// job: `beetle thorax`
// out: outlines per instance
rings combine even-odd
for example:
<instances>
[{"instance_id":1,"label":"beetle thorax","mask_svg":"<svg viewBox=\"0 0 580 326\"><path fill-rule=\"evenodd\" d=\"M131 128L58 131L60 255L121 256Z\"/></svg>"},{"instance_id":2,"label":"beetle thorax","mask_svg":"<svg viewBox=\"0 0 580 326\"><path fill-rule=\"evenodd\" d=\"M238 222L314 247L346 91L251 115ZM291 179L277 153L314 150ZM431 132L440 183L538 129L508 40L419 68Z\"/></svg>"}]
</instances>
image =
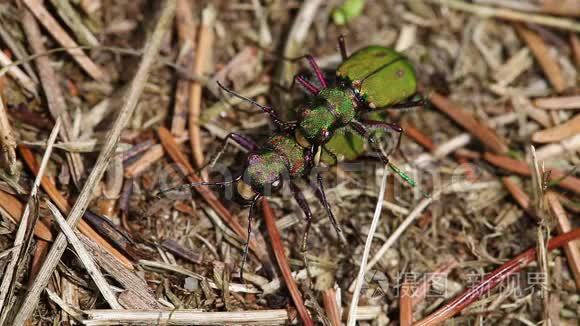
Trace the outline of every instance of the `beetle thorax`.
<instances>
[{"instance_id":1,"label":"beetle thorax","mask_svg":"<svg viewBox=\"0 0 580 326\"><path fill-rule=\"evenodd\" d=\"M352 93L341 88L327 88L320 91L318 95L312 98L302 110L302 115L299 127L301 133L307 141L313 144L321 144L327 142L332 136L335 130L348 125L356 115L356 103Z\"/></svg>"}]
</instances>

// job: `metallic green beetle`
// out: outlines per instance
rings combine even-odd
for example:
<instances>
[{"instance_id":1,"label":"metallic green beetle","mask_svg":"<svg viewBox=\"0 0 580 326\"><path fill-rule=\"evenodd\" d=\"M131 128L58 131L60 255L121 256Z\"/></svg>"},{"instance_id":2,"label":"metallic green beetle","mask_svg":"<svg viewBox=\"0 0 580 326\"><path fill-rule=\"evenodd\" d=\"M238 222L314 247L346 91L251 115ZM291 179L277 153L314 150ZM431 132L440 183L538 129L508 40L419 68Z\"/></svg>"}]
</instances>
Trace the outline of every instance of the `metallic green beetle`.
<instances>
[{"instance_id":1,"label":"metallic green beetle","mask_svg":"<svg viewBox=\"0 0 580 326\"><path fill-rule=\"evenodd\" d=\"M388 164L392 169L410 184L414 185L413 181L389 161L381 149L373 130L399 132L399 140L403 130L397 125L384 121L384 117L374 111L380 108L397 108L417 106L421 101L409 101L410 97L417 93L417 81L413 67L403 55L392 49L380 46L368 46L347 57L344 41L341 37L339 42L343 63L336 69L337 85L330 88L321 71L311 56L306 56L322 87L321 90L301 76L296 76L295 80L313 95L298 109L299 117L295 130L297 141L305 147L312 146L319 147L322 152L321 160L331 165L340 159L352 160L363 154L365 140L379 155L384 164Z\"/></svg>"}]
</instances>

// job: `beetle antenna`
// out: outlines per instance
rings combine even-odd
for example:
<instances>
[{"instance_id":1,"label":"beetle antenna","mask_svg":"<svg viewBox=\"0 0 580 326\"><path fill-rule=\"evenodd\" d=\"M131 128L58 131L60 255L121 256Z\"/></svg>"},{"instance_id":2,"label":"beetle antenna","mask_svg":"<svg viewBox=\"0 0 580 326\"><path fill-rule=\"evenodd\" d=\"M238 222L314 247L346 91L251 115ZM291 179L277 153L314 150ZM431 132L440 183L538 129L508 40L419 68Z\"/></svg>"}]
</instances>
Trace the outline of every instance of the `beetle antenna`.
<instances>
[{"instance_id":1,"label":"beetle antenna","mask_svg":"<svg viewBox=\"0 0 580 326\"><path fill-rule=\"evenodd\" d=\"M231 180L214 182L200 182L185 184L174 187L168 188L160 191L157 195L157 197L158 197L163 194L168 192L178 190L187 189L200 186L221 186L231 184L236 182L240 180L242 176L240 175Z\"/></svg>"}]
</instances>

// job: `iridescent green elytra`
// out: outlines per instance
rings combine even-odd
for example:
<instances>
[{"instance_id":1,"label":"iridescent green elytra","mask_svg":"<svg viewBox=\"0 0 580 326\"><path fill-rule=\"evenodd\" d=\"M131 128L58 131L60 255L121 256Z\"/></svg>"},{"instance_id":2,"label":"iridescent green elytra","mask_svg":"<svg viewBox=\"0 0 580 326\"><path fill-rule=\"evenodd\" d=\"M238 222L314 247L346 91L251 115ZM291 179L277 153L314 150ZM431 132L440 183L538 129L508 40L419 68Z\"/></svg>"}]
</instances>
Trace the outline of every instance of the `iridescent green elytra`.
<instances>
[{"instance_id":1,"label":"iridescent green elytra","mask_svg":"<svg viewBox=\"0 0 580 326\"><path fill-rule=\"evenodd\" d=\"M357 89L359 93L365 100L371 108L386 107L401 102L416 93L417 85L417 81L413 67L407 59L401 54L392 49L380 46L368 46L354 53L338 67L336 74L339 79L344 79Z\"/></svg>"}]
</instances>

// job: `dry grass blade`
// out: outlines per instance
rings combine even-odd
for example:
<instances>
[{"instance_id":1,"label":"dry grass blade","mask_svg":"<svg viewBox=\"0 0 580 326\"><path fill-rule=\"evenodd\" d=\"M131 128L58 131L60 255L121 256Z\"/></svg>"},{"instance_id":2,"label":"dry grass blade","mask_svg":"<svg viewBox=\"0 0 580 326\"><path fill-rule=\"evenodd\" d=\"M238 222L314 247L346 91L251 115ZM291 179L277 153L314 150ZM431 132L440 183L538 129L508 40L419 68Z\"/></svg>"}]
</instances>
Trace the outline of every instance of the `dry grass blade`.
<instances>
[{"instance_id":1,"label":"dry grass blade","mask_svg":"<svg viewBox=\"0 0 580 326\"><path fill-rule=\"evenodd\" d=\"M50 14L40 0L22 0L30 10L51 34L66 50L79 65L86 71L89 76L98 81L107 81L108 77L91 59L87 57L85 53L81 50L75 42L58 23Z\"/></svg>"},{"instance_id":2,"label":"dry grass blade","mask_svg":"<svg viewBox=\"0 0 580 326\"><path fill-rule=\"evenodd\" d=\"M74 33L81 44L88 46L93 46L95 47L100 45L98 40L88 27L84 24L83 19L69 1L57 0L51 0L51 2L55 7L62 20L70 29Z\"/></svg>"},{"instance_id":3,"label":"dry grass blade","mask_svg":"<svg viewBox=\"0 0 580 326\"><path fill-rule=\"evenodd\" d=\"M36 96L38 95L37 87L36 83L31 80L29 76L24 73L21 69L16 66L14 66L12 60L2 51L0 51L0 65L4 67L9 67L7 71L9 75L27 91Z\"/></svg>"},{"instance_id":4,"label":"dry grass blade","mask_svg":"<svg viewBox=\"0 0 580 326\"><path fill-rule=\"evenodd\" d=\"M499 154L503 154L507 153L509 149L505 141L498 136L493 130L477 121L472 115L466 112L459 106L450 101L449 99L435 92L432 92L429 97L431 102L441 111L446 114L457 123L474 136L494 152Z\"/></svg>"},{"instance_id":5,"label":"dry grass blade","mask_svg":"<svg viewBox=\"0 0 580 326\"><path fill-rule=\"evenodd\" d=\"M45 93L49 111L54 119L60 118L63 125L60 134L63 141L69 141L73 138L71 133L72 127L72 120L68 112L63 92L60 85L58 76L53 68L53 64L48 56L38 56L35 60L44 93ZM46 52L39 26L30 12L25 11L22 23L28 41L33 52L37 54ZM84 166L79 153L67 153L66 156L73 180L78 187L80 187L80 180L84 172Z\"/></svg>"},{"instance_id":6,"label":"dry grass blade","mask_svg":"<svg viewBox=\"0 0 580 326\"><path fill-rule=\"evenodd\" d=\"M133 268L131 261L121 253L91 227L88 223L81 219L78 224L79 231L97 243L102 247L113 255L129 269ZM41 180L41 184L44 190L52 200L64 214L68 214L72 210L66 198L61 193L53 182L48 177L44 176ZM33 154L27 147L20 145L18 148L23 160L34 174L38 174L39 168Z\"/></svg>"},{"instance_id":7,"label":"dry grass blade","mask_svg":"<svg viewBox=\"0 0 580 326\"><path fill-rule=\"evenodd\" d=\"M196 81L191 84L189 108L189 124L190 140L193 158L196 168L202 168L204 161L204 157L201 138L199 119L201 110L202 94L202 84ZM194 75L203 75L213 43L213 25L215 21L216 11L211 5L202 11L202 22L200 27L198 44L193 71Z\"/></svg>"},{"instance_id":8,"label":"dry grass blade","mask_svg":"<svg viewBox=\"0 0 580 326\"><path fill-rule=\"evenodd\" d=\"M108 325L131 324L168 325L283 325L287 324L289 317L288 313L285 309L271 310L226 312L204 312L193 309L190 310L127 310L123 311L105 310L88 310L83 312L87 315L87 319L83 320L83 325Z\"/></svg>"},{"instance_id":9,"label":"dry grass blade","mask_svg":"<svg viewBox=\"0 0 580 326\"><path fill-rule=\"evenodd\" d=\"M580 149L580 132L578 135L572 136L561 141L557 143L549 144L539 148L536 153L539 160L546 160L553 157L558 156L565 153L571 153Z\"/></svg>"},{"instance_id":10,"label":"dry grass blade","mask_svg":"<svg viewBox=\"0 0 580 326\"><path fill-rule=\"evenodd\" d=\"M528 166L525 162L515 159L486 152L484 155L484 159L495 166L499 167L511 172L525 176L531 176L531 172ZM567 189L576 193L580 193L580 179L570 175L556 169L551 169L550 172L551 176L551 180L558 180L557 186Z\"/></svg>"},{"instance_id":11,"label":"dry grass blade","mask_svg":"<svg viewBox=\"0 0 580 326\"><path fill-rule=\"evenodd\" d=\"M175 9L175 0L167 0L156 27L144 51L144 55L127 95L123 106L119 112L110 131L107 136L106 141L98 157L97 161L79 195L77 200L70 213L67 222L71 225L76 225L81 218L89 203L94 189L102 177L114 152L121 133L135 109L159 50L164 35L169 30ZM13 321L13 325L23 325L31 316L38 303L41 293L46 286L53 272L66 248L66 237L60 233L53 245L33 284L27 292L22 304Z\"/></svg>"},{"instance_id":12,"label":"dry grass blade","mask_svg":"<svg viewBox=\"0 0 580 326\"><path fill-rule=\"evenodd\" d=\"M17 224L20 222L22 215L24 211L24 205L15 197L5 192L0 190L0 207L6 211L14 223ZM46 241L52 241L53 237L49 227L42 221L38 221L38 222L34 230L34 232L37 237Z\"/></svg>"},{"instance_id":13,"label":"dry grass blade","mask_svg":"<svg viewBox=\"0 0 580 326\"><path fill-rule=\"evenodd\" d=\"M369 256L373 238L377 228L380 219L387 182L387 174L386 170L383 170L383 174L380 186L377 203L369 231L367 237L359 270L355 282L355 286L349 310L347 324L349 326L354 326L356 322L356 314L360 297L360 293L365 281L364 277L368 269L367 266L368 256Z\"/></svg>"},{"instance_id":14,"label":"dry grass blade","mask_svg":"<svg viewBox=\"0 0 580 326\"><path fill-rule=\"evenodd\" d=\"M275 256L287 287L298 312L304 325L315 325L308 311L305 306L301 295L297 285L292 276L291 270L284 249L280 234L276 226L274 214L266 198L262 198L262 206L266 227L270 236L272 249L273 249Z\"/></svg>"},{"instance_id":15,"label":"dry grass blade","mask_svg":"<svg viewBox=\"0 0 580 326\"><path fill-rule=\"evenodd\" d=\"M491 7L468 3L464 1L456 0L428 0L431 2L437 3L448 6L453 9L460 10L484 17L495 17L508 20L538 24L578 32L580 32L580 24L574 20L557 17L542 15L526 13L508 9Z\"/></svg>"},{"instance_id":16,"label":"dry grass blade","mask_svg":"<svg viewBox=\"0 0 580 326\"><path fill-rule=\"evenodd\" d=\"M416 220L422 213L432 202L434 198L438 198L440 193L441 192L437 191L432 194L430 198L424 198L409 214L405 219L389 237L377 252L374 256L368 263L365 270L368 271L376 265L384 255L387 251L398 239L405 230L410 226L412 222Z\"/></svg>"},{"instance_id":17,"label":"dry grass blade","mask_svg":"<svg viewBox=\"0 0 580 326\"><path fill-rule=\"evenodd\" d=\"M112 309L123 309L122 307L118 302L109 285L90 255L76 235L74 231L66 221L56 206L49 201L45 201L47 205L60 228L67 238L69 243L72 245L76 252L79 259L83 264L105 299Z\"/></svg>"},{"instance_id":18,"label":"dry grass blade","mask_svg":"<svg viewBox=\"0 0 580 326\"><path fill-rule=\"evenodd\" d=\"M580 114L577 114L571 119L561 124L551 128L535 132L532 136L532 140L535 142L542 143L557 142L570 137L580 134Z\"/></svg>"},{"instance_id":19,"label":"dry grass blade","mask_svg":"<svg viewBox=\"0 0 580 326\"><path fill-rule=\"evenodd\" d=\"M536 33L521 25L515 25L516 29L532 51L550 82L556 91L560 93L564 91L566 87L566 83L563 76L561 68L555 59L550 55L549 50L543 39Z\"/></svg>"},{"instance_id":20,"label":"dry grass blade","mask_svg":"<svg viewBox=\"0 0 580 326\"><path fill-rule=\"evenodd\" d=\"M8 119L7 113L1 94L0 95L0 152L3 156L8 166L8 170L10 174L16 174L16 153L15 155L16 142L13 133L12 128Z\"/></svg>"},{"instance_id":21,"label":"dry grass blade","mask_svg":"<svg viewBox=\"0 0 580 326\"><path fill-rule=\"evenodd\" d=\"M183 174L187 176L192 183L197 183L202 182L201 178L195 174L193 167L189 163L186 157L180 150L171 133L166 128L162 127L157 130L160 140L167 153L179 166ZM214 193L207 186L200 186L194 188L204 199L242 240L247 238L247 231L220 201ZM249 247L253 250L261 261L266 265L270 265L269 259L265 248L265 243L258 243L256 239L250 239Z\"/></svg>"},{"instance_id":22,"label":"dry grass blade","mask_svg":"<svg viewBox=\"0 0 580 326\"><path fill-rule=\"evenodd\" d=\"M559 233L565 233L571 231L572 228L570 220L560 202L556 193L552 192L547 192L546 197L550 210L556 218ZM577 240L567 243L564 248L570 268L573 273L576 284L576 289L580 291L580 241Z\"/></svg>"},{"instance_id":23,"label":"dry grass blade","mask_svg":"<svg viewBox=\"0 0 580 326\"><path fill-rule=\"evenodd\" d=\"M4 271L4 275L0 287L0 324L3 324L10 308L11 308L13 301L10 295L14 287L13 278L19 268L18 265L29 246L29 240L32 235L28 230L36 228L36 217L30 224L29 220L33 207L36 203L38 190L40 183L53 150L53 146L55 142L61 126L60 120L57 121L47 141L47 148L45 152L40 166L38 175L35 180L26 206L22 215L19 226L17 230L14 242L14 249L10 262ZM4 302L8 297L8 303Z\"/></svg>"},{"instance_id":24,"label":"dry grass blade","mask_svg":"<svg viewBox=\"0 0 580 326\"><path fill-rule=\"evenodd\" d=\"M580 109L580 96L563 96L561 97L556 97L538 98L534 100L534 105L539 108L544 109L550 110L571 109Z\"/></svg>"},{"instance_id":25,"label":"dry grass blade","mask_svg":"<svg viewBox=\"0 0 580 326\"><path fill-rule=\"evenodd\" d=\"M517 256L490 273L480 282L459 295L443 306L425 318L413 324L413 326L430 326L440 324L456 315L483 295L494 288L509 277L514 273L520 270L525 266L535 260L536 254L536 248L531 248ZM558 248L575 239L580 238L580 227L570 232L562 234L549 240L547 247L548 251Z\"/></svg>"}]
</instances>

